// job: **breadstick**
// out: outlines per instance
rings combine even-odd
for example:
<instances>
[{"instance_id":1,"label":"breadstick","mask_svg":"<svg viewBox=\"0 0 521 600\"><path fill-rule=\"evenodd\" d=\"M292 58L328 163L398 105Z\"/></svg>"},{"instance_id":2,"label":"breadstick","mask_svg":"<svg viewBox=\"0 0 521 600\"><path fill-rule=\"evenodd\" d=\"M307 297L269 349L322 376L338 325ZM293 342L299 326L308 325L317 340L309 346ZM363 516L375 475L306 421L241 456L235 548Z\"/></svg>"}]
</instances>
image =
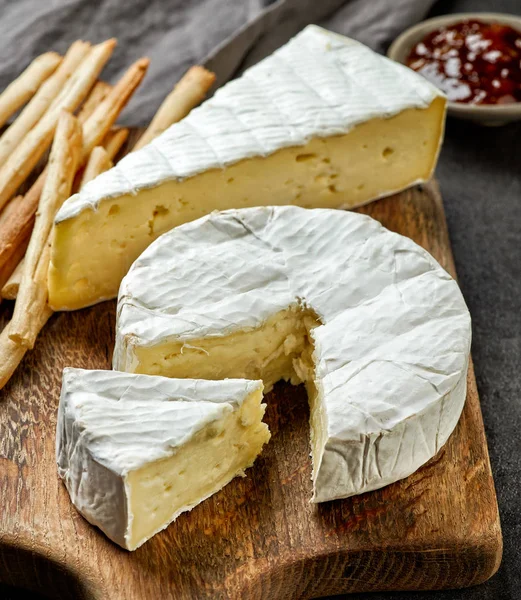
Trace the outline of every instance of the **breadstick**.
<instances>
[{"instance_id":1,"label":"breadstick","mask_svg":"<svg viewBox=\"0 0 521 600\"><path fill-rule=\"evenodd\" d=\"M110 130L106 135L102 142L105 149L111 161L113 161L118 154L121 148L127 139L129 134L129 129L117 127Z\"/></svg>"},{"instance_id":2,"label":"breadstick","mask_svg":"<svg viewBox=\"0 0 521 600\"><path fill-rule=\"evenodd\" d=\"M90 44L82 41L78 41L72 44L60 65L52 75L45 81L36 94L9 128L3 134L0 138L0 165L4 163L25 136L39 120L57 96L63 91L63 87L89 52Z\"/></svg>"},{"instance_id":3,"label":"breadstick","mask_svg":"<svg viewBox=\"0 0 521 600\"><path fill-rule=\"evenodd\" d=\"M77 116L79 122L82 126L87 119L93 113L96 108L105 98L112 88L111 85L103 81L97 81L81 108Z\"/></svg>"},{"instance_id":4,"label":"breadstick","mask_svg":"<svg viewBox=\"0 0 521 600\"><path fill-rule=\"evenodd\" d=\"M18 196L11 201L0 215L0 288L5 284L8 279L25 252L34 221L34 216L31 218L20 218L23 211L24 196Z\"/></svg>"},{"instance_id":5,"label":"breadstick","mask_svg":"<svg viewBox=\"0 0 521 600\"><path fill-rule=\"evenodd\" d=\"M27 177L50 144L52 140L59 116L62 110L74 111L83 100L93 85L103 67L111 55L115 45L115 40L110 40L96 46L91 50L82 64L66 85L63 93L59 95L51 105L42 118L24 138L5 163L0 170L0 210L7 203L16 190Z\"/></svg>"},{"instance_id":6,"label":"breadstick","mask_svg":"<svg viewBox=\"0 0 521 600\"><path fill-rule=\"evenodd\" d=\"M9 338L9 326L8 324L0 334L0 390L4 387L22 360L28 348L17 343ZM40 332L47 321L54 312L45 304L43 311L39 314L37 326Z\"/></svg>"},{"instance_id":7,"label":"breadstick","mask_svg":"<svg viewBox=\"0 0 521 600\"><path fill-rule=\"evenodd\" d=\"M24 262L23 257L18 263L16 267L7 281L4 285L1 290L1 295L3 299L10 300L15 300L17 296L23 268ZM28 245L29 238L28 236L27 241ZM24 248L23 251L25 253L26 248Z\"/></svg>"},{"instance_id":8,"label":"breadstick","mask_svg":"<svg viewBox=\"0 0 521 600\"><path fill-rule=\"evenodd\" d=\"M163 102L149 126L133 148L137 150L147 144L173 124L183 118L196 106L203 100L215 80L215 74L200 66L193 66L186 73Z\"/></svg>"},{"instance_id":9,"label":"breadstick","mask_svg":"<svg viewBox=\"0 0 521 600\"><path fill-rule=\"evenodd\" d=\"M32 186L25 196L20 196L13 199L4 209L0 214L0 282L5 283L11 273L8 268L12 263L11 255L15 252L18 245L23 242L26 230L31 231L34 223L34 215L37 209L39 200L45 177L46 170L44 170L37 180Z\"/></svg>"},{"instance_id":10,"label":"breadstick","mask_svg":"<svg viewBox=\"0 0 521 600\"><path fill-rule=\"evenodd\" d=\"M105 148L101 146L96 146L92 151L86 164L81 181L80 188L103 172L112 167L112 163Z\"/></svg>"},{"instance_id":11,"label":"breadstick","mask_svg":"<svg viewBox=\"0 0 521 600\"><path fill-rule=\"evenodd\" d=\"M37 216L25 258L22 278L12 320L9 325L9 335L10 339L28 348L32 348L39 330L38 325L47 300L47 273L49 260L48 239L56 213L63 202L68 198L81 155L82 141L81 129L76 118L69 113L63 112L60 116L49 160L48 169L38 208Z\"/></svg>"},{"instance_id":12,"label":"breadstick","mask_svg":"<svg viewBox=\"0 0 521 600\"><path fill-rule=\"evenodd\" d=\"M110 89L102 102L97 105L92 113L85 120L83 124L83 140L82 164L87 161L93 149L100 144L137 87L141 83L149 64L149 59L140 59L129 68L114 88ZM76 178L73 188L75 194L81 185L81 172Z\"/></svg>"},{"instance_id":13,"label":"breadstick","mask_svg":"<svg viewBox=\"0 0 521 600\"><path fill-rule=\"evenodd\" d=\"M0 213L0 236L3 231L3 227L12 222L13 219L16 218L16 215L19 210L19 207L23 199L23 195L19 195L12 199Z\"/></svg>"},{"instance_id":14,"label":"breadstick","mask_svg":"<svg viewBox=\"0 0 521 600\"><path fill-rule=\"evenodd\" d=\"M22 259L27 249L33 224L31 223L21 230L19 237L16 241L16 245L13 246L11 250L4 266L0 271L0 289L6 284L10 277L10 276Z\"/></svg>"},{"instance_id":15,"label":"breadstick","mask_svg":"<svg viewBox=\"0 0 521 600\"><path fill-rule=\"evenodd\" d=\"M22 360L28 348L10 339L9 334L9 322L0 334L0 390L4 387ZM43 309L38 316L37 328L39 333L53 312L46 303ZM39 277L45 276L43 272L38 273ZM48 247L45 252L50 255Z\"/></svg>"},{"instance_id":16,"label":"breadstick","mask_svg":"<svg viewBox=\"0 0 521 600\"><path fill-rule=\"evenodd\" d=\"M92 115L85 121L83 129L83 160L86 160L88 156L94 147L99 145L112 126L115 122L119 114L128 101L135 90L141 82L145 74L149 64L149 59L143 58L134 63L126 72L101 103L97 107Z\"/></svg>"},{"instance_id":17,"label":"breadstick","mask_svg":"<svg viewBox=\"0 0 521 600\"><path fill-rule=\"evenodd\" d=\"M54 52L47 52L34 59L24 72L6 88L0 96L0 126L3 126L11 116L29 100L36 92L42 83L55 71L62 60L61 56Z\"/></svg>"}]
</instances>

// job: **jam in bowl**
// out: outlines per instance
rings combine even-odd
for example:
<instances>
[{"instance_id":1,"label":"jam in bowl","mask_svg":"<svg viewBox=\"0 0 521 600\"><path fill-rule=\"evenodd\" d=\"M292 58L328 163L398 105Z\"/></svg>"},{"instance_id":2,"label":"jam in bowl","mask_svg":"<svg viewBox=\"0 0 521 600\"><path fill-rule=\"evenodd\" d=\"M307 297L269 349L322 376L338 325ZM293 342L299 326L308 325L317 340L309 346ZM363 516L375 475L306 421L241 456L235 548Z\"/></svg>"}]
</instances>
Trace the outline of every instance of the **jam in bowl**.
<instances>
[{"instance_id":1,"label":"jam in bowl","mask_svg":"<svg viewBox=\"0 0 521 600\"><path fill-rule=\"evenodd\" d=\"M406 59L405 64L423 75L446 94L449 101L476 104L507 104L521 101L521 33L509 25L498 23L487 23L477 19L468 19L442 26L430 32L414 45Z\"/></svg>"}]
</instances>

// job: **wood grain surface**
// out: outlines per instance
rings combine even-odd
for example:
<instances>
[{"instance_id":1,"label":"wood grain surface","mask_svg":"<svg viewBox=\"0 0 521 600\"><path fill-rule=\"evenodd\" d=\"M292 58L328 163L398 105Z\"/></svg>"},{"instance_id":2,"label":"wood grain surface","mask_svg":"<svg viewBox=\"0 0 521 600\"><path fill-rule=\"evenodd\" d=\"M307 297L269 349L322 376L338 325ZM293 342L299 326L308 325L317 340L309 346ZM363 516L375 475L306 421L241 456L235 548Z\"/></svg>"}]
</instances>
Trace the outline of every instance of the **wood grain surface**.
<instances>
[{"instance_id":1,"label":"wood grain surface","mask_svg":"<svg viewBox=\"0 0 521 600\"><path fill-rule=\"evenodd\" d=\"M119 548L78 515L57 475L55 463L55 426L63 366L110 369L114 340L115 300L79 312L54 314L39 339L0 396L0 582L40 591L55 598L88 598L122 600L227 598L236 599L304 599L349 592L454 588L479 584L495 573L501 560L502 540L496 499L473 370L469 372L467 401L460 422L444 448L428 464L408 478L383 489L348 499L316 505L309 503L311 493L307 397L304 388L279 383L267 397L266 419L273 434L270 442L245 478L238 478L131 554ZM442 203L435 182L371 204L361 210L382 222L387 227L410 237L431 252L450 273L455 274ZM12 314L11 303L0 305L0 326Z\"/></svg>"}]
</instances>

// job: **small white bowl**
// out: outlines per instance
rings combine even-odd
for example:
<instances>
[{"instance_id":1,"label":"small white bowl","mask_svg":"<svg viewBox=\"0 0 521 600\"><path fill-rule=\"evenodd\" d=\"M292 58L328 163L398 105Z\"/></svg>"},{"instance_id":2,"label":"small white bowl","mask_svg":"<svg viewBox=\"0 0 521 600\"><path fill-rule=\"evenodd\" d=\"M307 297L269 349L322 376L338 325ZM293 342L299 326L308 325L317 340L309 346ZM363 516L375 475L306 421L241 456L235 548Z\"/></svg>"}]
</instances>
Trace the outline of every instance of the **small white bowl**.
<instances>
[{"instance_id":1,"label":"small white bowl","mask_svg":"<svg viewBox=\"0 0 521 600\"><path fill-rule=\"evenodd\" d=\"M421 22L403 32L390 46L387 53L388 57L396 61L404 64L411 49L429 33L442 26L454 24L463 20L472 19L477 19L487 23L497 23L507 25L521 32L521 17L513 15L498 13L461 13L435 17ZM448 115L455 117L473 121L486 126L494 126L503 125L513 121L521 120L521 102L499 105L476 105L453 102L448 102Z\"/></svg>"}]
</instances>

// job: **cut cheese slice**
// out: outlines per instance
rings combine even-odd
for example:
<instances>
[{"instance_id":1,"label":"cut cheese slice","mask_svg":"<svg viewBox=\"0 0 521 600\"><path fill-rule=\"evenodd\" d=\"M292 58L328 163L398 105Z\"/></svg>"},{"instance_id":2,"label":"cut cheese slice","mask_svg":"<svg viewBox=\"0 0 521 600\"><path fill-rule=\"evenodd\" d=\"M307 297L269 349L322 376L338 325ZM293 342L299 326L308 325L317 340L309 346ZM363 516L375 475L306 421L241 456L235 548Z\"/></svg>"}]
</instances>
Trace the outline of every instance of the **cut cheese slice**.
<instances>
[{"instance_id":1,"label":"cut cheese slice","mask_svg":"<svg viewBox=\"0 0 521 600\"><path fill-rule=\"evenodd\" d=\"M128 550L133 550L169 524L181 513L189 510L221 488L251 465L270 436L267 426L262 422L265 406L261 404L263 387L260 381L232 380L218 382L186 379L180 380L104 371L91 371L65 368L58 417L56 447L58 468L75 506L88 521L97 526L112 540Z\"/></svg>"},{"instance_id":2,"label":"cut cheese slice","mask_svg":"<svg viewBox=\"0 0 521 600\"><path fill-rule=\"evenodd\" d=\"M291 207L262 207L214 213L164 234L141 255L122 282L118 304L114 367L119 370L182 377L263 379L267 390L280 378L307 385L311 411L314 502L322 502L373 490L408 476L438 452L456 425L464 403L471 334L470 317L458 285L426 251L407 238L391 232L367 216L342 211Z\"/></svg>"},{"instance_id":3,"label":"cut cheese slice","mask_svg":"<svg viewBox=\"0 0 521 600\"><path fill-rule=\"evenodd\" d=\"M418 74L375 53L359 43L311 25L282 48L218 91L216 95L143 149L124 158L117 166L95 179L63 205L56 218L49 275L49 303L54 310L76 309L115 296L123 276L137 256L163 232L216 210L267 205L299 205L305 207L354 207L431 178L443 134L446 101L438 90Z\"/></svg>"}]
</instances>

